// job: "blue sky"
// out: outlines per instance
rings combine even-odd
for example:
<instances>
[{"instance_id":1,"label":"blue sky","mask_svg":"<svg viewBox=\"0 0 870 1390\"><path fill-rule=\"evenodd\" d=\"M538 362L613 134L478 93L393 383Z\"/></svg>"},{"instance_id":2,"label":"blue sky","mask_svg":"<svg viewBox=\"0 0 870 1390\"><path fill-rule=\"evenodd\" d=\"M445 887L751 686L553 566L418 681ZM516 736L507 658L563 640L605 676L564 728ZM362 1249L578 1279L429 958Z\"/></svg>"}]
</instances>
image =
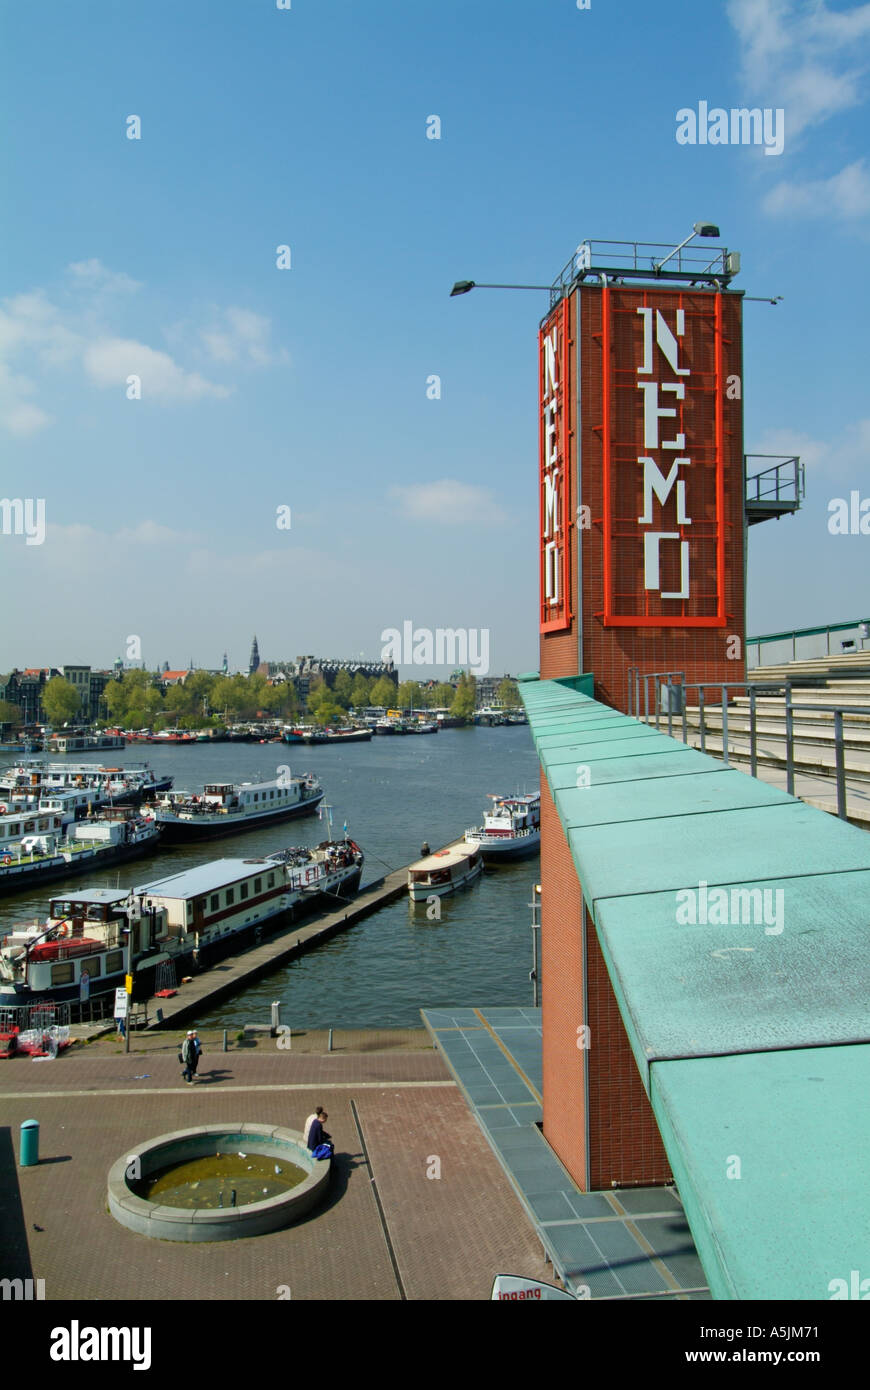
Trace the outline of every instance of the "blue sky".
<instances>
[{"instance_id":1,"label":"blue sky","mask_svg":"<svg viewBox=\"0 0 870 1390\"><path fill-rule=\"evenodd\" d=\"M245 665L254 630L265 660L305 653L378 656L386 627L489 629L491 671L537 666L536 329L547 295L483 291L450 301L454 279L549 284L584 237L678 242L698 218L715 220L744 265L737 283L749 295L784 295L781 305L745 305L746 451L802 454L807 466L807 502L800 516L753 529L749 556L750 632L870 615L870 536L828 534L828 500L855 490L870 498L866 259L870 218L867 115L870 4L595 0L582 12L573 0L293 0L289 11L268 0L150 0L141 4L0 1L2 172L0 323L0 493L46 500L45 544L0 534L0 667L110 661L137 635L147 664ZM751 146L679 146L675 112L700 102L784 109L786 146L778 157ZM129 373L142 376L142 400L125 398ZM126 139L127 116L141 117L141 140ZM276 269L277 246L291 247L291 269ZM441 117L441 140L426 139L428 116ZM426 399L429 375L441 377L441 399ZM276 528L278 507L291 507L291 529Z\"/></svg>"}]
</instances>

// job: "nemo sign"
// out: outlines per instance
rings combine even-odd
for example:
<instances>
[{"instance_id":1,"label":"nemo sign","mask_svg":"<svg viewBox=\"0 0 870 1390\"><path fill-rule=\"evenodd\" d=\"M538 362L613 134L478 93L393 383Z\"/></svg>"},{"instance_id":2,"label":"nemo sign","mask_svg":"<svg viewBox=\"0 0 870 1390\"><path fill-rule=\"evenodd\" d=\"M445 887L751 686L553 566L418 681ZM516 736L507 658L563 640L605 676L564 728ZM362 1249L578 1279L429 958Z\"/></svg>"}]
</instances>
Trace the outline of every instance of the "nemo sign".
<instances>
[{"instance_id":1,"label":"nemo sign","mask_svg":"<svg viewBox=\"0 0 870 1390\"><path fill-rule=\"evenodd\" d=\"M603 611L599 614L604 627L725 627L725 506L724 502L726 355L722 294L717 292L646 290L604 287L596 293L600 304L601 419L599 428L602 487L600 522L603 546Z\"/></svg>"},{"instance_id":2,"label":"nemo sign","mask_svg":"<svg viewBox=\"0 0 870 1390\"><path fill-rule=\"evenodd\" d=\"M539 335L540 403L540 631L546 632L570 627L572 613L570 587L570 552L572 513L573 376L571 354L569 301L565 298L545 323Z\"/></svg>"}]
</instances>

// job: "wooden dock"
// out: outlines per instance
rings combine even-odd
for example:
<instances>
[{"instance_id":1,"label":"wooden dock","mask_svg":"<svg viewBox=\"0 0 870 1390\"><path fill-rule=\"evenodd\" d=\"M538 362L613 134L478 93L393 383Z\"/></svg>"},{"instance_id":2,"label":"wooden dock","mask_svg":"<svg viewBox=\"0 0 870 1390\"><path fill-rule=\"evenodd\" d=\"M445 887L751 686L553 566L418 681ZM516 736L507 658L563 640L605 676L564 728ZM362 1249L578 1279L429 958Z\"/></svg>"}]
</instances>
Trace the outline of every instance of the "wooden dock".
<instances>
[{"instance_id":1,"label":"wooden dock","mask_svg":"<svg viewBox=\"0 0 870 1390\"><path fill-rule=\"evenodd\" d=\"M353 898L341 904L335 911L317 915L306 921L293 923L270 934L268 941L249 948L204 970L188 983L180 986L175 998L148 1001L151 1007L157 1006L163 1017L149 1019L146 1032L173 1027L194 1015L211 1008L223 999L278 969L301 954L407 894L408 864L371 883ZM459 843L458 839L445 849Z\"/></svg>"}]
</instances>

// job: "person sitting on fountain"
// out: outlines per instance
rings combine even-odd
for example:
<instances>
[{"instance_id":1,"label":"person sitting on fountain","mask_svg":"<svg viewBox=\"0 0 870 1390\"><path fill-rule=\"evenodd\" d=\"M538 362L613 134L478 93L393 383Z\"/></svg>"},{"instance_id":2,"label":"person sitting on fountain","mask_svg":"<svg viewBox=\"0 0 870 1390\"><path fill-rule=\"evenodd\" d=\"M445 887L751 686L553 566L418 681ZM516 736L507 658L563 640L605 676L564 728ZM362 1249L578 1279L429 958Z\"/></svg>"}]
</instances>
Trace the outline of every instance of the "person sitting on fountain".
<instances>
[{"instance_id":1,"label":"person sitting on fountain","mask_svg":"<svg viewBox=\"0 0 870 1390\"><path fill-rule=\"evenodd\" d=\"M308 1149L313 1153L321 1146L327 1146L332 1147L331 1136L324 1128L324 1123L328 1117L328 1113L322 1107L318 1106L309 1126L308 1124L306 1140Z\"/></svg>"}]
</instances>

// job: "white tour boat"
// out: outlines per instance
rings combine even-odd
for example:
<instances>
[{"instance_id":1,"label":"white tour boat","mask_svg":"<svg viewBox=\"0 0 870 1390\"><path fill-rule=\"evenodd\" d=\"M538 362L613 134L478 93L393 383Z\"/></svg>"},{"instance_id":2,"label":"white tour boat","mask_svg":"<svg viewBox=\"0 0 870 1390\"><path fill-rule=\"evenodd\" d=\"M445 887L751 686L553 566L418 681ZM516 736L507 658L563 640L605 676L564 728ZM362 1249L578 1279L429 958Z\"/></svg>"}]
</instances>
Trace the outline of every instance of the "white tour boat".
<instances>
[{"instance_id":1,"label":"white tour boat","mask_svg":"<svg viewBox=\"0 0 870 1390\"><path fill-rule=\"evenodd\" d=\"M505 859L519 859L524 855L536 855L541 847L541 792L536 791L524 796L491 796L492 809L484 813L484 824L466 830L466 844L479 849L487 863L497 863Z\"/></svg>"},{"instance_id":2,"label":"white tour boat","mask_svg":"<svg viewBox=\"0 0 870 1390\"><path fill-rule=\"evenodd\" d=\"M483 870L483 861L479 851L471 845L459 845L431 854L411 865L408 871L408 887L410 896L413 901L425 900L432 895L445 896L471 884Z\"/></svg>"},{"instance_id":3,"label":"white tour boat","mask_svg":"<svg viewBox=\"0 0 870 1390\"><path fill-rule=\"evenodd\" d=\"M478 848L487 862L500 862L539 852L541 836L540 825L540 793L509 796L491 796L492 809L485 813L483 826L468 829L465 833L465 844Z\"/></svg>"}]
</instances>

